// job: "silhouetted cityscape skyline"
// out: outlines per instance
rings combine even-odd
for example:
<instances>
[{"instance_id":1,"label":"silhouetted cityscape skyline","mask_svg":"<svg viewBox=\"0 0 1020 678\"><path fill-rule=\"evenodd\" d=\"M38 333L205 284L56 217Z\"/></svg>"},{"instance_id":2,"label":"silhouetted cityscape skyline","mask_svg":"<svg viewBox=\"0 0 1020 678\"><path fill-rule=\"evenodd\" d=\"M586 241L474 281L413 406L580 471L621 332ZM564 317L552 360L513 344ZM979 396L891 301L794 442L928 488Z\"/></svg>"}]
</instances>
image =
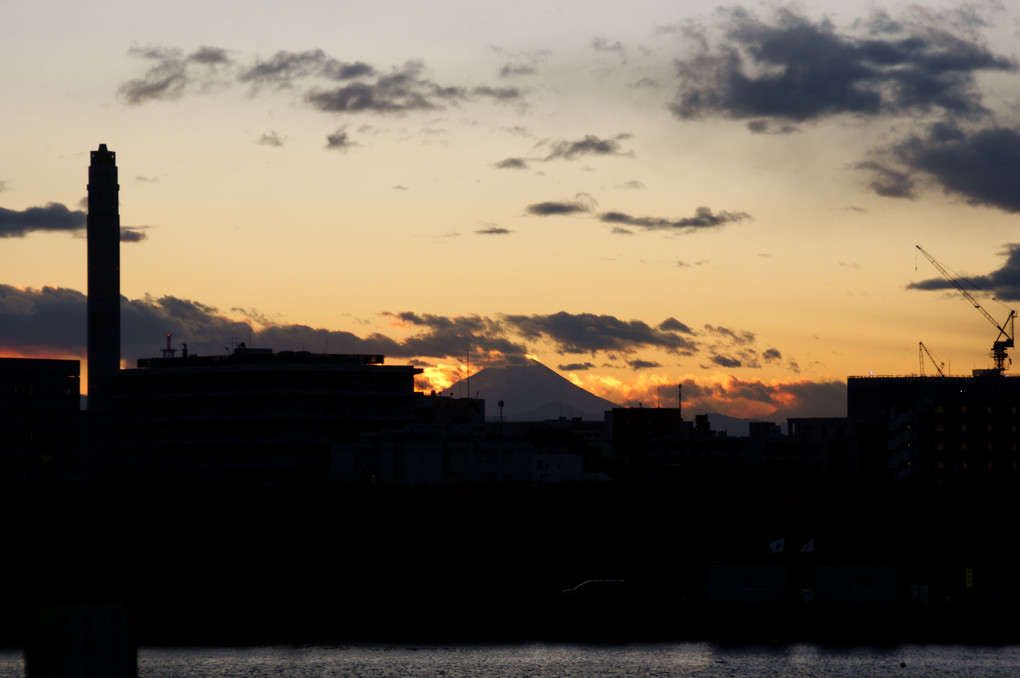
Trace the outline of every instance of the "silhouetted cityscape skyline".
<instances>
[{"instance_id":1,"label":"silhouetted cityscape skyline","mask_svg":"<svg viewBox=\"0 0 1020 678\"><path fill-rule=\"evenodd\" d=\"M82 138L106 140L121 162L124 322L122 360L158 355L164 334L191 338L190 349L206 356L241 341L278 350L381 354L422 367L418 389L442 391L477 369L537 360L598 396L622 405L654 402L682 382L690 407L751 419L838 415L845 410L845 375L911 373L919 340L961 375L987 366L983 324L913 248L919 244L1002 300L1014 300L1012 232L1016 208L1007 153L1016 132L1008 122L1016 73L1009 7L947 7L939 12L850 3L767 10L722 10L708 3L592 11L584 3L566 2L556 10L526 2L513 8L363 8L350 17L340 7L262 8L247 31L219 7L195 7L208 40L196 40L193 18L153 22L136 12L62 7L66 22L54 27L26 7L9 18L19 39L4 44L13 60L44 30L53 58L35 60L11 93L20 135L7 146L0 184L0 228L6 254L0 343L5 355L83 359L87 278L79 266L86 220L81 167L88 162ZM108 36L86 77L71 66L91 44L72 25ZM40 130L39 124L73 98L76 115ZM869 49L882 49L892 62L868 60ZM28 88L33 73L51 86Z\"/></svg>"},{"instance_id":2,"label":"silhouetted cityscape skyline","mask_svg":"<svg viewBox=\"0 0 1020 678\"><path fill-rule=\"evenodd\" d=\"M163 353L124 370L108 359L119 351L120 316L116 156L103 143L93 155L89 186L89 276L89 356L94 356L88 410L78 408L81 364L71 360L0 358L0 430L5 431L0 481L13 501L35 506L36 517L10 525L25 557L11 565L8 580L24 587L15 599L29 622L19 627L17 614L0 619L0 634L25 647L30 672L65 671L40 667L89 662L135 676L134 633L151 642L271 642L363 638L550 639L765 638L830 640L816 622L857 616L868 623L851 638L903 642L935 634L944 640L1015 640L1009 629L973 619L1017 605L1015 531L1008 524L1020 474L1020 381L999 369L976 370L973 376L849 377L847 416L794 418L751 422L744 437L714 431L707 414L686 415L682 407L609 407L600 419L560 416L522 422L488 415L486 399L415 390L419 366L385 364L384 355L277 351L240 342L230 351L201 356L167 336ZM246 558L244 545L286 530L307 544L356 514L362 525L346 536L358 556L342 565L307 567L307 547L294 543L256 563ZM514 377L533 384L532 405L557 395L560 377L535 361ZM60 573L78 546L103 554L91 564ZM176 536L147 543L144 533L169 520ZM655 611L665 605L685 612L682 621L663 625ZM187 564L207 553L229 567L228 584L213 564ZM466 575L457 565L473 557L490 565ZM229 505L229 528L204 522ZM142 566L170 546L174 554L165 564ZM674 562L675 543L697 544ZM356 612L354 617L334 618L338 608ZM457 525L447 535L429 529Z\"/></svg>"},{"instance_id":3,"label":"silhouetted cityscape skyline","mask_svg":"<svg viewBox=\"0 0 1020 678\"><path fill-rule=\"evenodd\" d=\"M24 648L27 675L138 675L137 646L378 641L714 641L854 643L1016 643L1017 584L1020 381L1011 372L1020 247L1014 241L1020 144L1015 8L993 4L927 7L824 0L794 7L723 7L711 2L596 7L580 0L481 5L257 3L237 9L186 1L163 7L12 4L0 50L17 68L5 90L11 134L0 173L0 524L9 548L0 563L0 643Z\"/></svg>"}]
</instances>

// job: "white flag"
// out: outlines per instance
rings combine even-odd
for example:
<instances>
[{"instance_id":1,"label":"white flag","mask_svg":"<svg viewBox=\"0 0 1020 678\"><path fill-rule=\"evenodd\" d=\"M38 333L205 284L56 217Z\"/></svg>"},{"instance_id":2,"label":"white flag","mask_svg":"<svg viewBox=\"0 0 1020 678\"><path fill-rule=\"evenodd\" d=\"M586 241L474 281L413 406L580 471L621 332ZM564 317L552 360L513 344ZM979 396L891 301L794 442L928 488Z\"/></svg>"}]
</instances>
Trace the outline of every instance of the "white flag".
<instances>
[{"instance_id":1,"label":"white flag","mask_svg":"<svg viewBox=\"0 0 1020 678\"><path fill-rule=\"evenodd\" d=\"M785 548L785 538L781 538L770 543L770 550L772 554L780 553L784 552Z\"/></svg>"}]
</instances>

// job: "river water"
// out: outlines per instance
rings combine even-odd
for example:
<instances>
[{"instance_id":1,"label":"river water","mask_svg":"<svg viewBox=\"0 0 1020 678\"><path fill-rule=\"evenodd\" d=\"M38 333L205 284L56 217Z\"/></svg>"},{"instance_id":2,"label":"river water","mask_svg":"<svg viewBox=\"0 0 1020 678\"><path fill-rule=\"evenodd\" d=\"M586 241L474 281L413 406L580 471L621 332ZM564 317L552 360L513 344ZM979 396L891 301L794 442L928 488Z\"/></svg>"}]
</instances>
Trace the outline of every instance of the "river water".
<instances>
[{"instance_id":1,"label":"river water","mask_svg":"<svg viewBox=\"0 0 1020 678\"><path fill-rule=\"evenodd\" d=\"M140 648L139 653L139 675L144 678L208 678L261 677L318 678L322 677L481 678L600 678L684 676L733 678L806 676L991 677L1020 675L1020 645L999 647L908 645L885 648L863 647L837 647L800 644L769 646L729 646L706 643L680 643L645 645L588 645L560 644L486 645L358 645L321 647L191 648ZM24 671L19 651L0 652L0 678L21 677Z\"/></svg>"}]
</instances>

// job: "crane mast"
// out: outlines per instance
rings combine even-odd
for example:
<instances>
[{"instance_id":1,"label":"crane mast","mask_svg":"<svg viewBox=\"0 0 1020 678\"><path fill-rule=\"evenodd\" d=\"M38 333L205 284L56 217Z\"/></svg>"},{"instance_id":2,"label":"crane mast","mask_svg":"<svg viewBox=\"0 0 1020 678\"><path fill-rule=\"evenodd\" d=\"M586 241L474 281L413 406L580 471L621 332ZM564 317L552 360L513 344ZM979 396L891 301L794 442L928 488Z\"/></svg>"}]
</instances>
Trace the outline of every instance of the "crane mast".
<instances>
[{"instance_id":1,"label":"crane mast","mask_svg":"<svg viewBox=\"0 0 1020 678\"><path fill-rule=\"evenodd\" d=\"M944 371L945 363L939 363L926 346L921 342L919 342L919 355L920 375L924 377L924 355L926 355L931 361L937 372L939 377L945 377L946 375Z\"/></svg>"},{"instance_id":2,"label":"crane mast","mask_svg":"<svg viewBox=\"0 0 1020 678\"><path fill-rule=\"evenodd\" d=\"M990 355L993 361L994 370L1001 375L1005 372L1007 362L1011 363L1006 350L1014 347L1014 323L1016 316L1016 311L1010 310L1008 317L1001 325L994 318L974 297L961 283L964 279L954 275L936 259L919 245L915 246L940 273L948 281L990 322L1000 331L993 344Z\"/></svg>"}]
</instances>

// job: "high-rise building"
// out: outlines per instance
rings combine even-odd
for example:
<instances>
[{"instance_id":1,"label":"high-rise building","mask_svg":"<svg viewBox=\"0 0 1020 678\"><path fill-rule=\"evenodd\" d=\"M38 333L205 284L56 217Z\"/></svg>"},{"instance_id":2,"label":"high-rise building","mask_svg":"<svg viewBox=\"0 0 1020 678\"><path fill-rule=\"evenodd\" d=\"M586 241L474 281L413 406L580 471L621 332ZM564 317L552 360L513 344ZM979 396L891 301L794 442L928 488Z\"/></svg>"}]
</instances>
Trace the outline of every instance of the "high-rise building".
<instances>
[{"instance_id":1,"label":"high-rise building","mask_svg":"<svg viewBox=\"0 0 1020 678\"><path fill-rule=\"evenodd\" d=\"M1020 477L1020 378L989 370L980 372L976 376L850 377L847 382L848 413L851 418L884 422L887 428L888 466L894 477L907 480L929 478L942 481L976 476Z\"/></svg>"},{"instance_id":2,"label":"high-rise building","mask_svg":"<svg viewBox=\"0 0 1020 678\"><path fill-rule=\"evenodd\" d=\"M120 369L120 273L119 268L120 226L118 192L119 188L115 153L108 150L106 144L100 144L99 149L91 152L91 161L89 169L87 221L87 257L88 261L87 290L87 345L89 409L102 409L108 380Z\"/></svg>"}]
</instances>

